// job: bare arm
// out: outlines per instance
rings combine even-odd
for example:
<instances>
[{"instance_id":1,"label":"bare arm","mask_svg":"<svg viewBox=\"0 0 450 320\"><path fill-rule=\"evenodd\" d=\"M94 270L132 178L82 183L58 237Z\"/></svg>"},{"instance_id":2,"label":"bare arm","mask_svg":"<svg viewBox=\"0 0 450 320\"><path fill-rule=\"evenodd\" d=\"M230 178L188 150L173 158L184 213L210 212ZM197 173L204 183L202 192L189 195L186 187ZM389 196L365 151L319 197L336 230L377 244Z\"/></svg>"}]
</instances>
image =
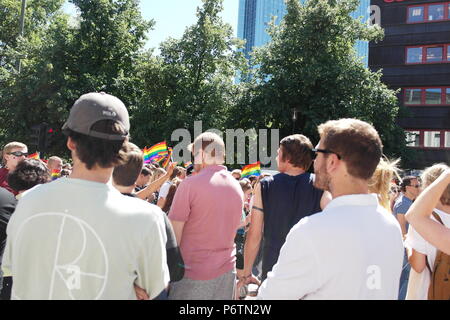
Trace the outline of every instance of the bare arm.
<instances>
[{"instance_id":1,"label":"bare arm","mask_svg":"<svg viewBox=\"0 0 450 320\"><path fill-rule=\"evenodd\" d=\"M262 238L262 234L264 223L264 213L260 210L263 210L263 204L262 202L260 185L258 185L255 190L255 196L254 203L252 208L251 221L249 229L247 233L244 250L244 276L250 277L244 281L247 283L253 283L260 284L256 277L252 276L252 268L260 247L260 243Z\"/></svg>"},{"instance_id":2,"label":"bare arm","mask_svg":"<svg viewBox=\"0 0 450 320\"><path fill-rule=\"evenodd\" d=\"M154 193L158 190L159 190L162 185L169 179L173 172L173 170L176 165L176 163L171 163L166 174L162 176L162 177L148 185L147 187L140 191L135 194L137 197L144 200L148 198Z\"/></svg>"},{"instance_id":3,"label":"bare arm","mask_svg":"<svg viewBox=\"0 0 450 320\"><path fill-rule=\"evenodd\" d=\"M408 260L412 268L418 273L420 273L425 269L426 265L426 255L420 253L413 249L411 249L412 251L411 255L408 256Z\"/></svg>"},{"instance_id":4,"label":"bare arm","mask_svg":"<svg viewBox=\"0 0 450 320\"><path fill-rule=\"evenodd\" d=\"M450 183L450 169L447 169L444 173L422 192L412 205L406 214L406 218L408 221L422 237L435 247L447 254L450 254L450 230L439 223L431 219L430 215L440 200L441 195Z\"/></svg>"},{"instance_id":5,"label":"bare arm","mask_svg":"<svg viewBox=\"0 0 450 320\"><path fill-rule=\"evenodd\" d=\"M166 198L160 197L162 198L159 198L157 202L157 206L161 208L161 210L164 206L166 202Z\"/></svg>"},{"instance_id":6,"label":"bare arm","mask_svg":"<svg viewBox=\"0 0 450 320\"><path fill-rule=\"evenodd\" d=\"M180 245L185 222L179 221L170 220L173 228L176 239L178 246Z\"/></svg>"},{"instance_id":7,"label":"bare arm","mask_svg":"<svg viewBox=\"0 0 450 320\"><path fill-rule=\"evenodd\" d=\"M404 239L406 235L407 233L406 226L407 220L406 222L405 214L397 213L396 217L400 225L403 237Z\"/></svg>"}]
</instances>

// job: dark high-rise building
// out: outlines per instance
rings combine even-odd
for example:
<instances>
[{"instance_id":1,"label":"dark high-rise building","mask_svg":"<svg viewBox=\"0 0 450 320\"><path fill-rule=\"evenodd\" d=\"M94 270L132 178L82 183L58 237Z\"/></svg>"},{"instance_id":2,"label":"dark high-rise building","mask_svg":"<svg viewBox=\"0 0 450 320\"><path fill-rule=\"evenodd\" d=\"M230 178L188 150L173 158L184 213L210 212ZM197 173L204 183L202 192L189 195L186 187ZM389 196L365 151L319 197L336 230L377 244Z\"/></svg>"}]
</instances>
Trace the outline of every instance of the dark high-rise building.
<instances>
[{"instance_id":1,"label":"dark high-rise building","mask_svg":"<svg viewBox=\"0 0 450 320\"><path fill-rule=\"evenodd\" d=\"M408 108L409 114L399 119L399 124L406 130L408 146L417 150L417 157L412 164L413 168L420 169L438 162L450 163L450 2L446 1L405 0L372 0L372 4L380 7L380 22L385 31L385 37L383 41L376 43L370 43L369 58L369 67L374 71L382 69L383 75L382 80L392 89L400 89L398 97L401 104Z\"/></svg>"}]
</instances>

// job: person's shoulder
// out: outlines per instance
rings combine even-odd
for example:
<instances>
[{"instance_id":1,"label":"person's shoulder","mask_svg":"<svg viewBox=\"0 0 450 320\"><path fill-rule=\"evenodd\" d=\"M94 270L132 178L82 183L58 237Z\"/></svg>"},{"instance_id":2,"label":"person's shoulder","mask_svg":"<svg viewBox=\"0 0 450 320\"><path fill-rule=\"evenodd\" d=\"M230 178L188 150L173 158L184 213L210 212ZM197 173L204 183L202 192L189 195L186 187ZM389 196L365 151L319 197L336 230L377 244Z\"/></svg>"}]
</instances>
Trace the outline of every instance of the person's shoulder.
<instances>
[{"instance_id":1,"label":"person's shoulder","mask_svg":"<svg viewBox=\"0 0 450 320\"><path fill-rule=\"evenodd\" d=\"M385 208L383 206L379 205L377 208L377 212L380 213L383 218L384 219L390 224L397 226L399 226L396 218L395 215Z\"/></svg>"},{"instance_id":2,"label":"person's shoulder","mask_svg":"<svg viewBox=\"0 0 450 320\"><path fill-rule=\"evenodd\" d=\"M123 218L129 222L133 221L137 225L146 226L146 223L151 222L163 222L163 218L164 212L157 206L141 199L135 197L131 197L118 193L110 196L111 202L109 208L113 211L115 215Z\"/></svg>"},{"instance_id":3,"label":"person's shoulder","mask_svg":"<svg viewBox=\"0 0 450 320\"><path fill-rule=\"evenodd\" d=\"M15 198L13 194L9 191L6 189L2 187L0 187L0 204L10 202L14 200L15 200Z\"/></svg>"},{"instance_id":4,"label":"person's shoulder","mask_svg":"<svg viewBox=\"0 0 450 320\"><path fill-rule=\"evenodd\" d=\"M314 233L314 230L317 230L317 228L321 228L325 226L324 222L329 219L329 215L324 211L320 211L320 212L314 214L303 218L294 226L297 230L299 228L302 230L308 230Z\"/></svg>"},{"instance_id":5,"label":"person's shoulder","mask_svg":"<svg viewBox=\"0 0 450 320\"><path fill-rule=\"evenodd\" d=\"M36 199L42 201L48 197L52 197L52 191L57 190L61 192L64 192L65 179L59 179L43 184L39 184L35 186L28 190L24 191L21 195L20 202L32 201Z\"/></svg>"},{"instance_id":6,"label":"person's shoulder","mask_svg":"<svg viewBox=\"0 0 450 320\"><path fill-rule=\"evenodd\" d=\"M2 167L1 169L0 167L0 179L5 177L7 176L9 172L6 168Z\"/></svg>"}]
</instances>

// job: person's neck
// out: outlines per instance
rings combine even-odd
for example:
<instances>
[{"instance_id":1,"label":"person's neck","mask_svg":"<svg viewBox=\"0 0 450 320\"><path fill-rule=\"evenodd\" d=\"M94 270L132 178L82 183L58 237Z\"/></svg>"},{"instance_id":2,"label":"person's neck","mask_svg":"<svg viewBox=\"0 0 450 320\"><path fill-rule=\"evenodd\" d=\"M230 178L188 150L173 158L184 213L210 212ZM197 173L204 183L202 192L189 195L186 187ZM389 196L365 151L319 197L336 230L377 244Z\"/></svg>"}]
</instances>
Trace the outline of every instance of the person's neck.
<instances>
[{"instance_id":1,"label":"person's neck","mask_svg":"<svg viewBox=\"0 0 450 320\"><path fill-rule=\"evenodd\" d=\"M132 194L134 190L134 186L123 186L117 185L113 182L114 187L121 193L124 194Z\"/></svg>"},{"instance_id":2,"label":"person's neck","mask_svg":"<svg viewBox=\"0 0 450 320\"><path fill-rule=\"evenodd\" d=\"M407 192L405 192L404 195L406 197L410 200L413 201L415 198L411 193Z\"/></svg>"},{"instance_id":3,"label":"person's neck","mask_svg":"<svg viewBox=\"0 0 450 320\"><path fill-rule=\"evenodd\" d=\"M284 174L291 176L297 176L302 174L306 172L305 171L303 168L294 167L290 167L283 171Z\"/></svg>"},{"instance_id":4,"label":"person's neck","mask_svg":"<svg viewBox=\"0 0 450 320\"><path fill-rule=\"evenodd\" d=\"M346 177L330 182L330 192L332 195L333 199L342 196L346 195L365 194L369 194L368 182L364 180L358 179L353 178L347 175Z\"/></svg>"},{"instance_id":5,"label":"person's neck","mask_svg":"<svg viewBox=\"0 0 450 320\"><path fill-rule=\"evenodd\" d=\"M210 168L214 167L221 166L224 164L218 163L203 163L201 169L203 169L201 170Z\"/></svg>"},{"instance_id":6,"label":"person's neck","mask_svg":"<svg viewBox=\"0 0 450 320\"><path fill-rule=\"evenodd\" d=\"M84 164L80 162L74 163L74 164L70 178L102 183L108 183L111 179L114 168L113 167L109 168L101 168L97 166L90 170L86 168Z\"/></svg>"}]
</instances>

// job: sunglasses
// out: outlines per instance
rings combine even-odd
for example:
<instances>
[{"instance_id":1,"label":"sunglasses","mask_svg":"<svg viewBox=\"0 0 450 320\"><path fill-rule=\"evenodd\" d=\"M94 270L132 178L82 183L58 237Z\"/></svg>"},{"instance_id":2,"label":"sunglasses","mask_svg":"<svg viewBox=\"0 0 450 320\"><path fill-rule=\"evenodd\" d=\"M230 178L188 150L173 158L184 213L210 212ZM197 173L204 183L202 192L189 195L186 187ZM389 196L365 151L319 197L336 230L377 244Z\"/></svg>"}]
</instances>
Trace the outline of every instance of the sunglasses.
<instances>
[{"instance_id":1,"label":"sunglasses","mask_svg":"<svg viewBox=\"0 0 450 320\"><path fill-rule=\"evenodd\" d=\"M13 155L17 157L26 156L28 156L28 153L25 153L20 151L17 151L8 153L9 155Z\"/></svg>"},{"instance_id":2,"label":"sunglasses","mask_svg":"<svg viewBox=\"0 0 450 320\"><path fill-rule=\"evenodd\" d=\"M317 153L331 154L335 154L339 160L341 160L341 156L335 152L331 151L332 150L320 149L311 149L313 159L315 159L317 157Z\"/></svg>"},{"instance_id":3,"label":"sunglasses","mask_svg":"<svg viewBox=\"0 0 450 320\"><path fill-rule=\"evenodd\" d=\"M421 186L418 184L416 185L410 185L410 187L418 188Z\"/></svg>"}]
</instances>

